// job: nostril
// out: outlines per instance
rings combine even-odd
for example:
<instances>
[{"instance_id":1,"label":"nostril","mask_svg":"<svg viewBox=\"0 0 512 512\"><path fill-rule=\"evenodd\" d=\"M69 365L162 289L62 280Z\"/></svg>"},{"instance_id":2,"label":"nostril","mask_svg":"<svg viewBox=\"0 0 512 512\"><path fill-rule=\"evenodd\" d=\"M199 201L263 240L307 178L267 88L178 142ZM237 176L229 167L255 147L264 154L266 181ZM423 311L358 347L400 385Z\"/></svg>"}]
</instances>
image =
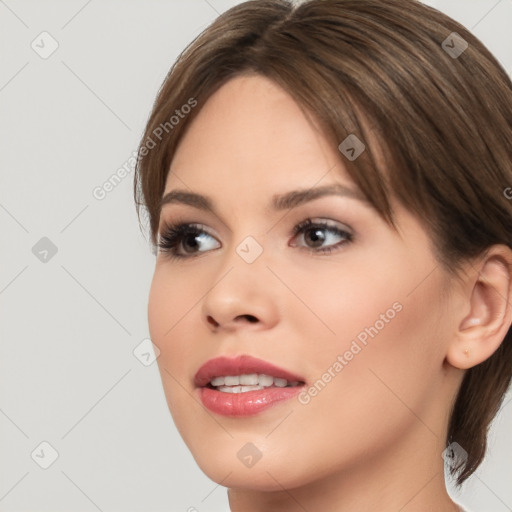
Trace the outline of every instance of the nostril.
<instances>
[{"instance_id":1,"label":"nostril","mask_svg":"<svg viewBox=\"0 0 512 512\"><path fill-rule=\"evenodd\" d=\"M208 323L212 324L213 326L217 327L220 325L213 319L214 318L208 315L207 318Z\"/></svg>"},{"instance_id":2,"label":"nostril","mask_svg":"<svg viewBox=\"0 0 512 512\"><path fill-rule=\"evenodd\" d=\"M248 322L253 323L259 322L258 321L257 317L254 316L249 314L243 314L245 315L240 315L235 318L235 320L243 319L245 318ZM211 325L215 327L219 327L220 324L211 316L209 314L207 317L207 322Z\"/></svg>"},{"instance_id":3,"label":"nostril","mask_svg":"<svg viewBox=\"0 0 512 512\"><path fill-rule=\"evenodd\" d=\"M241 317L245 317L250 323L254 323L258 321L258 320L255 316L247 314L239 316Z\"/></svg>"}]
</instances>

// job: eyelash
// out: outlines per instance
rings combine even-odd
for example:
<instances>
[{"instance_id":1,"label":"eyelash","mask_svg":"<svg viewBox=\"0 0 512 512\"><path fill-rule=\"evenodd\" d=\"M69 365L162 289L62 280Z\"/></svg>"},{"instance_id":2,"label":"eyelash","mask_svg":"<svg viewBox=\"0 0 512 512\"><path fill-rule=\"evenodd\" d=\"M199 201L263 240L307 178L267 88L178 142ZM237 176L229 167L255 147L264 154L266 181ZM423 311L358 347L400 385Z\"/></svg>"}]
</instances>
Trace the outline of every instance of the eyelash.
<instances>
[{"instance_id":1,"label":"eyelash","mask_svg":"<svg viewBox=\"0 0 512 512\"><path fill-rule=\"evenodd\" d=\"M190 259L208 251L199 251L198 253L187 255L179 254L177 250L179 245L183 240L186 235L199 235L204 234L214 237L206 231L200 228L201 224L187 223L181 223L171 224L165 223L161 233L159 233L159 240L157 245L160 251L173 259ZM294 237L303 232L305 232L314 228L328 231L337 235L344 237L345 239L337 244L317 249L300 247L314 253L330 253L353 241L353 234L322 221L314 223L311 219L307 219L294 227L292 231Z\"/></svg>"}]
</instances>

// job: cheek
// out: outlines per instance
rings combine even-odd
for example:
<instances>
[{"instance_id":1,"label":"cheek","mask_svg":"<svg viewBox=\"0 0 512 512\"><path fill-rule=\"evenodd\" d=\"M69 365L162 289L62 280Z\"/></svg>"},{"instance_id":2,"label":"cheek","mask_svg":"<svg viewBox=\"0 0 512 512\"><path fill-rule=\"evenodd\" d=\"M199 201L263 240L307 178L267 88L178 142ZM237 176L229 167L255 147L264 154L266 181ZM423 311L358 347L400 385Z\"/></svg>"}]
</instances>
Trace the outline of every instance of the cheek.
<instances>
[{"instance_id":1,"label":"cheek","mask_svg":"<svg viewBox=\"0 0 512 512\"><path fill-rule=\"evenodd\" d=\"M148 318L149 328L154 339L165 340L164 348L169 345L172 339L181 339L177 335L187 322L187 315L193 313L193 309L199 307L198 301L206 291L205 285L201 283L197 275L188 271L169 271L169 266L164 263L156 266L150 290L148 304Z\"/></svg>"},{"instance_id":2,"label":"cheek","mask_svg":"<svg viewBox=\"0 0 512 512\"><path fill-rule=\"evenodd\" d=\"M429 257L412 259L412 263L393 246L376 257L369 251L359 251L352 256L348 253L338 260L319 262L314 260L282 270L283 281L292 284L293 291L298 300L291 297L284 300L286 310L283 314L284 319L293 318L293 329L299 333L308 333L297 338L306 344L303 348L327 353L332 350L343 351L351 349L351 341L357 340L362 347L369 347L371 343L380 358L379 348L403 353L404 358L413 350L425 355L426 351L436 349L437 331L443 330L439 320L445 305L440 304L440 295L442 276L438 271L432 272L437 263ZM283 296L289 292L283 289ZM312 343L318 339L321 343Z\"/></svg>"},{"instance_id":3,"label":"cheek","mask_svg":"<svg viewBox=\"0 0 512 512\"><path fill-rule=\"evenodd\" d=\"M190 336L191 328L199 328L196 308L200 308L199 299L207 291L202 289L200 283L187 273L170 271L162 265L156 267L150 290L148 304L148 322L151 339L160 351L157 362L167 403L175 424L185 441L192 435L190 426L205 420L201 417L202 407L195 403L190 395L193 385L189 369L199 366L198 342ZM190 323L194 317L194 327Z\"/></svg>"},{"instance_id":4,"label":"cheek","mask_svg":"<svg viewBox=\"0 0 512 512\"><path fill-rule=\"evenodd\" d=\"M174 396L174 390L181 388L180 384L187 387L191 386L189 370L195 363L197 359L197 342L190 337L191 328L190 318L195 317L195 328L198 329L196 308L200 308L199 299L204 293L198 282L194 282L193 277L184 272L170 272L164 265L156 267L150 290L148 304L148 322L151 339L161 352L157 360L168 401Z\"/></svg>"},{"instance_id":5,"label":"cheek","mask_svg":"<svg viewBox=\"0 0 512 512\"><path fill-rule=\"evenodd\" d=\"M293 291L299 300L292 297L284 301L287 309L283 315L286 320L293 318L293 328L299 335L297 339L304 343L303 350L316 352L312 361L321 362L325 365L330 361L320 358L324 354L332 358L333 352L342 354L351 348L352 341L357 340L361 347L368 345L372 339L383 338L393 324L400 324L403 314L406 297L407 284L392 278L389 270L378 266L375 261L367 262L348 257L333 264L328 260L321 265L316 261L311 261L310 267L302 265L300 269L287 270L282 273L287 283L293 283Z\"/></svg>"},{"instance_id":6,"label":"cheek","mask_svg":"<svg viewBox=\"0 0 512 512\"><path fill-rule=\"evenodd\" d=\"M364 434L366 424L371 427L377 421L384 426L390 418L415 418L403 403L415 410L425 407L432 398L432 384L441 374L447 331L446 324L442 321L444 305L440 302L441 275L435 272L426 279L434 267L427 260L421 268L412 268L405 265L396 265L396 259L388 258L389 264L375 262L371 265L349 265L336 277L329 268L325 273L317 267L314 281L290 277L296 284L294 290L317 316L305 311L294 316L294 328L301 333L302 346L298 349L303 353L308 374L318 385L311 398L312 408L319 407L312 416L331 404L343 404L332 409L333 416L347 428L354 427L353 435ZM347 421L346 411L353 411L356 415ZM396 414L389 415L396 408Z\"/></svg>"},{"instance_id":7,"label":"cheek","mask_svg":"<svg viewBox=\"0 0 512 512\"><path fill-rule=\"evenodd\" d=\"M431 413L435 400L435 382L440 374L443 357L441 340L443 327L437 321L440 311L437 286L426 285L411 293L415 279L412 275L399 284L388 277L379 279L340 278L337 283L323 284L329 300L314 287L309 287L308 301L311 308L323 313L322 319L336 332L335 336L311 318L297 327L304 341L301 351L308 366L311 393L303 395L303 402L295 408L293 423L288 423L286 434L276 433L274 443L293 444L298 459L289 462L298 472L289 478L299 478L304 469L300 460L316 461L321 472L324 468L347 467L359 460L366 453L374 454L398 443L412 430L418 429L426 447L436 443L442 427L437 421L440 415ZM305 443L304 432L310 432L314 435ZM314 331L324 333L315 337ZM345 284L345 290L338 285Z\"/></svg>"}]
</instances>

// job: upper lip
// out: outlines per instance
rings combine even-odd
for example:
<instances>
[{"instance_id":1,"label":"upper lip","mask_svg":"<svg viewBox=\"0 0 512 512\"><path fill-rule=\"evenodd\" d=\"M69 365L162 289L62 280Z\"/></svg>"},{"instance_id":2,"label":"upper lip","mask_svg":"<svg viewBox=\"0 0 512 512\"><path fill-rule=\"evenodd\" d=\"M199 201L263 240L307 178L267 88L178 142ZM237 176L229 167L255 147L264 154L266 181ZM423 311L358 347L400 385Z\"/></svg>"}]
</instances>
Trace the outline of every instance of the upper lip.
<instances>
[{"instance_id":1,"label":"upper lip","mask_svg":"<svg viewBox=\"0 0 512 512\"><path fill-rule=\"evenodd\" d=\"M264 360L247 355L242 355L232 358L223 356L214 358L209 360L201 366L195 375L194 380L194 384L198 387L205 387L214 377L223 376L235 376L245 374L264 374L279 378L283 378L290 382L304 382L303 378Z\"/></svg>"}]
</instances>

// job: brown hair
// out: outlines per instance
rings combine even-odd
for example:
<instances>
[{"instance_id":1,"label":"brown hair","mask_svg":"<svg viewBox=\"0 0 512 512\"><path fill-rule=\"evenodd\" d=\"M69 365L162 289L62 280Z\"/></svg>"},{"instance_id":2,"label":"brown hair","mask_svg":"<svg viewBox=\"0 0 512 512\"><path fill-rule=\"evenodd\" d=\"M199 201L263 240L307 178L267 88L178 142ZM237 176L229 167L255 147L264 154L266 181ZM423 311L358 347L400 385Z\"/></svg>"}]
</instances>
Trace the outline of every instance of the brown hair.
<instances>
[{"instance_id":1,"label":"brown hair","mask_svg":"<svg viewBox=\"0 0 512 512\"><path fill-rule=\"evenodd\" d=\"M140 206L148 213L153 249L157 240L161 201L172 157L186 129L209 97L229 79L244 73L258 73L275 81L293 97L305 112L313 114L336 146L353 133L368 147L356 160L343 162L348 173L382 218L395 228L389 197L393 194L409 211L418 216L429 230L435 252L441 264L455 276L463 263L480 255L493 244L510 245L512 238L512 202L503 191L512 184L512 83L503 68L479 40L458 23L438 11L413 0L309 0L297 5L285 0L252 0L233 7L220 16L183 51L169 72L157 96L140 145L133 189L140 222ZM491 358L467 371L452 408L447 443L455 441L469 453L466 463L452 469L459 485L475 471L485 455L489 425L500 407L512 377L512 328ZM469 45L460 55L449 54L455 43L454 31ZM169 122L178 109L184 115ZM379 147L367 143L372 135ZM385 163L376 158L380 148ZM180 108L197 103L197 108Z\"/></svg>"}]
</instances>

